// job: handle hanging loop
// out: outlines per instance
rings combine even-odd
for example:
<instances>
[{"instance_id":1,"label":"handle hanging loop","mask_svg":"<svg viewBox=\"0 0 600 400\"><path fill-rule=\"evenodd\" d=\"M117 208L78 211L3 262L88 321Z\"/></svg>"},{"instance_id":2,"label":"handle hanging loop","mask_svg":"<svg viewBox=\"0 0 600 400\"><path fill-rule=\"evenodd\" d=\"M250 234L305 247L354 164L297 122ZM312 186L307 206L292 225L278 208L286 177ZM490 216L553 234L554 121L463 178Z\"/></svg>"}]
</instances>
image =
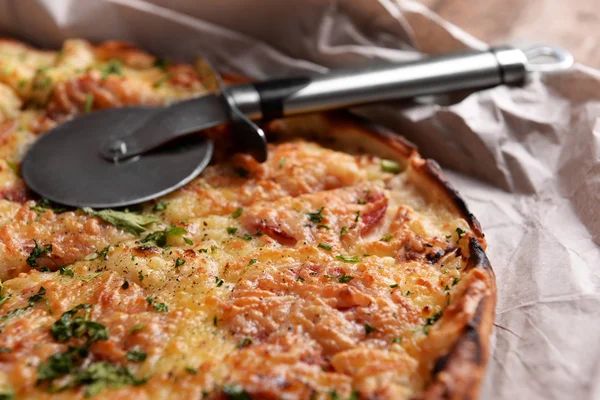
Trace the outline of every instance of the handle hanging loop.
<instances>
[{"instance_id":1,"label":"handle hanging loop","mask_svg":"<svg viewBox=\"0 0 600 400\"><path fill-rule=\"evenodd\" d=\"M526 68L528 72L550 72L566 70L573 65L574 61L573 57L570 52L560 48L544 45L540 45L523 50L523 51L527 58Z\"/></svg>"}]
</instances>

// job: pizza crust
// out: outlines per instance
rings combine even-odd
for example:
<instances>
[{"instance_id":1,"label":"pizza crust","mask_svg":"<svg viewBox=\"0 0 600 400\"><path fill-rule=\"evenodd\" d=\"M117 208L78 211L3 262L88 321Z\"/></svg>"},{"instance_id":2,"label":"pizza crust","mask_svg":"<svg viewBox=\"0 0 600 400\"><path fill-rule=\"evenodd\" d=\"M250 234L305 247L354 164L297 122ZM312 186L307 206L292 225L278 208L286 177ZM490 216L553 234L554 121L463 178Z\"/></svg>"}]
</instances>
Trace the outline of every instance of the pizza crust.
<instances>
[{"instance_id":1,"label":"pizza crust","mask_svg":"<svg viewBox=\"0 0 600 400\"><path fill-rule=\"evenodd\" d=\"M374 157L391 160L398 163L406 180L415 187L431 207L447 210L452 218L465 220L468 225L467 240L460 241L460 232L451 252L467 259L466 266L462 272L442 317L429 327L422 346L420 374L424 379L424 391L411 397L415 399L462 398L476 398L488 359L489 337L493 324L496 295L495 278L484 251L486 242L479 224L457 192L448 182L435 162L421 158L415 146L398 135L345 112L333 112L273 121L264 125L270 143L288 142L300 139L318 142L324 147L363 157L364 165L372 166ZM51 211L40 212L32 210L33 202L18 204L33 199L7 164L3 171L8 177L3 182L11 202L3 202L0 217L7 220L0 229L0 240L4 246L11 243L9 258L2 260L9 266L0 271L0 275L13 279L18 272L24 272L6 284L13 290L15 301L6 303L12 307L25 304L28 297L33 295L31 284L43 284L59 292L65 288L34 271L18 260L23 259L23 243L32 248L30 229L39 237L43 234L46 243L58 238L66 249L73 248L63 255L57 250L52 259L47 257L40 260L40 265L56 269L61 263L75 261L73 271L87 277L77 286L84 294L88 283L98 298L119 302L119 295L126 301L127 295L115 290L121 283L114 280L125 278L138 297L134 309L126 307L121 311L137 313L154 306L145 304L143 298L147 284L161 285L164 279L174 279L172 268L176 255L162 258L159 248L132 243L134 237L96 219L74 211L56 215ZM34 111L27 118L19 117L25 132L38 134L64 119L80 113L85 106L86 91L90 90L100 98L113 99L106 103L93 103L102 108L137 102L162 103L201 94L212 85L210 77L205 77L205 68L195 75L187 65L170 66L173 76L166 87L161 86L164 73L150 66L157 59L129 45L111 42L95 47L80 41L71 41L66 48L72 50L79 61L87 63L94 52L100 61L120 58L128 68L124 76L102 76L98 70L87 71L72 79L69 70L54 78L58 83L56 93L47 92L35 94L47 96L52 106L50 112ZM274 200L263 210L254 210L256 214L243 216L243 229L251 227L265 234L264 243L278 243L283 246L292 246L302 239L303 227L283 213L277 213ZM358 347L341 356L335 356L330 360L335 369L358 380L366 371L359 370L360 365L377 358L388 368L411 368L415 366L401 354L393 358L390 351L368 350L364 347ZM252 196L261 194L264 186L244 192L217 193L194 186L196 182L183 189L200 203L207 200L213 214L218 210L217 216L209 221L219 227L221 236L227 237L223 217L235 210L232 205L236 200L245 199L252 205ZM92 271L83 258L88 250L115 241L127 242L118 249L106 250L113 257L122 256L121 261L136 257L152 272L144 278L137 268L119 276L122 269L118 263L111 263L106 273L99 277L88 276ZM275 396L280 388L276 385L252 382L253 374L268 374L260 357L269 357L269 348L256 346L256 351L242 354L230 353L225 359L240 366L238 381L254 385L256 398L266 395ZM124 395L142 395L143 389L153 393L163 393L181 396L200 390L198 385L210 386L218 383L207 367L206 375L180 378L179 387L170 386L170 378L160 374L145 387L129 387L123 390ZM11 51L26 51L32 54L27 60L29 64L9 75L0 76L0 82L17 87L17 77L34 75L38 63L46 63L55 58L55 53L38 51L11 41L0 41L0 46ZM368 236L386 211L389 201L378 192L378 187L353 187L354 191L372 193L365 206L360 235ZM356 288L350 285L346 288L326 288L327 301L335 301L350 307L358 306L367 301ZM217 143L216 162L228 159L233 150L234 134L225 128L208 130L207 135ZM311 198L300 198L302 194L310 194L310 182L293 182L295 177L289 177L285 191L301 206ZM258 176L266 174L265 167L246 155L238 154L229 161L237 168L245 168ZM362 382L364 388L374 388L369 398L395 398L406 395L400 384L378 394L376 381ZM186 212L195 211L189 205L176 210L170 209L164 213L174 223L185 225L192 233L200 229L192 223L176 222L186 220ZM167 327L189 318L188 311L177 310L168 316L170 322L166 325L167 315L143 314L150 321L162 321ZM174 238L170 242L188 262L182 270L206 256L182 247L183 238ZM220 318L229 318L235 328L235 307L250 300L242 297L222 305ZM344 345L345 338L335 335L335 329L318 328L324 336L331 335L331 341L320 345L337 348ZM292 337L282 338L278 345L289 353L302 352L302 342L295 343ZM15 148L26 142L7 128L5 134L20 143L7 145L0 149L8 154L7 160L16 153ZM281 222L289 223L289 231L271 225L255 215L270 212ZM341 199L345 196L356 204L356 194L343 191L328 193L330 203L340 200L340 207L348 206ZM122 360L123 350L107 343L97 347L116 360ZM51 225L61 221L72 229L72 235L59 224L60 236L43 230L43 223ZM209 271L198 277L198 286L213 284L214 273ZM213 182L220 182L219 173L231 173L232 164L221 170L216 169L208 173ZM50 325L55 317L48 316L42 308L36 306L37 324L43 319ZM333 169L344 167L344 156L340 153L322 153L339 159L331 163ZM235 343L224 337L221 344L224 351L234 352ZM400 220L410 217L410 209L399 207L396 217ZM347 378L337 375L338 381L325 381L321 387L333 384L347 385ZM353 174L363 171L340 171L336 179L351 179ZM216 308L220 305L218 295L207 299L207 306ZM125 331L116 317L110 330ZM325 181L331 176L324 175L324 182L317 182L321 191L330 189ZM227 76L228 82L241 82L243 78ZM423 245L414 237L407 244L417 246ZM101 242L96 243L80 232L86 232ZM208 335L191 343L213 340ZM240 251L246 251L241 241L236 245ZM67 294L55 304L63 304L68 298ZM242 330L252 326L242 323L238 326ZM47 333L35 342L49 339ZM269 179L265 179L264 187L270 187ZM217 357L218 353L208 353L207 357ZM28 85L21 88L28 96ZM97 310L93 316L100 318L101 312ZM316 249L307 249L308 254L314 254ZM412 316L422 323L422 316ZM319 207L310 203L313 212ZM320 378L315 376L315 382L321 383ZM302 371L308 375L318 372ZM244 260L249 265L254 259ZM26 326L30 321L20 321ZM16 215L16 222L9 222ZM3 125L15 123L10 120ZM139 96L147 92L152 95ZM18 161L19 156L10 161Z\"/></svg>"}]
</instances>

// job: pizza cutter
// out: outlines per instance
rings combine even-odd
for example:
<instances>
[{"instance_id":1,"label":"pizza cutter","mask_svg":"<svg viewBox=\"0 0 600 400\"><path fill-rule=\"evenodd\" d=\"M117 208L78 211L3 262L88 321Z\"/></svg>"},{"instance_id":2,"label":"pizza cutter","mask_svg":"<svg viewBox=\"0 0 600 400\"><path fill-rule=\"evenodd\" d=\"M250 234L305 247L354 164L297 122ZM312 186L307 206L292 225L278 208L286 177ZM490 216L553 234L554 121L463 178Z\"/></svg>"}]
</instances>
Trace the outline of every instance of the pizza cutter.
<instances>
[{"instance_id":1,"label":"pizza cutter","mask_svg":"<svg viewBox=\"0 0 600 400\"><path fill-rule=\"evenodd\" d=\"M559 48L539 46L528 50L506 47L433 57L401 64L389 64L354 70L337 70L324 75L286 78L222 87L220 92L180 102L167 107L131 107L111 109L89 113L62 124L41 136L30 148L23 160L21 170L27 185L41 196L57 203L78 207L104 208L126 206L157 198L185 185L200 173L210 162L214 145L201 134L190 134L230 122L242 148L262 163L267 155L265 134L253 121L274 119L282 117L418 96L440 94L459 90L484 88L504 84L518 84L523 82L529 72L562 70L571 66L573 59L569 53Z\"/></svg>"}]
</instances>

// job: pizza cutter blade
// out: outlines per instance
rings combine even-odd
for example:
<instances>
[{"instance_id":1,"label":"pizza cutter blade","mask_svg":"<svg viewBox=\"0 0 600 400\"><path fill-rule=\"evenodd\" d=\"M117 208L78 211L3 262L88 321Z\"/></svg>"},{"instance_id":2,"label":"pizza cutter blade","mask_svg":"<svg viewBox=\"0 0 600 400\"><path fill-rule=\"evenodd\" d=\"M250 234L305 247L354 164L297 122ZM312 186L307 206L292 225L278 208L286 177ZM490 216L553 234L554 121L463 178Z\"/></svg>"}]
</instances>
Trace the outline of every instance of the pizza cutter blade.
<instances>
[{"instance_id":1,"label":"pizza cutter blade","mask_svg":"<svg viewBox=\"0 0 600 400\"><path fill-rule=\"evenodd\" d=\"M574 61L569 53L561 49L540 46L526 51L509 47L432 57L407 63L379 65L359 70L339 70L324 75L289 78L223 87L220 94L210 94L162 108L134 107L106 110L88 114L63 124L41 136L26 154L21 167L23 178L32 190L55 202L72 206L105 208L131 205L164 195L184 185L196 176L209 164L214 146L200 134L189 134L225 123L230 123L238 144L261 162L266 159L266 141L264 133L252 120L263 120L384 101L445 93L468 89L474 90L504 84L518 84L524 82L529 72L548 72L569 68Z\"/></svg>"}]
</instances>

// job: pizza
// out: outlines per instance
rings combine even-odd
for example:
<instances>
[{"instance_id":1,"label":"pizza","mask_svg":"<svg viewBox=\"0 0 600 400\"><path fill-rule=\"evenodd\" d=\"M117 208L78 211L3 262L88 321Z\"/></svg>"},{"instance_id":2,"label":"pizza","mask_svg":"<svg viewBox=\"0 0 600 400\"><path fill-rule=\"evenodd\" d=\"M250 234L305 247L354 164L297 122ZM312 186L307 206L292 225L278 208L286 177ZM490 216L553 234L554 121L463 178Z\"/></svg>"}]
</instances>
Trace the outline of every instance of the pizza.
<instances>
[{"instance_id":1,"label":"pizza","mask_svg":"<svg viewBox=\"0 0 600 400\"><path fill-rule=\"evenodd\" d=\"M39 50L6 38L0 44L0 398L213 399L405 399L476 398L486 365L496 297L494 274L484 252L486 243L478 222L432 160L421 159L415 147L401 137L341 112L276 120L263 125L269 140L268 160L260 164L249 155L231 152L231 131L220 127L206 132L215 141L217 154L212 164L194 181L167 196L127 209L72 209L35 196L19 177L19 162L30 144L49 129L72 117L99 109L137 104L162 105L216 90L215 78L200 59L193 65L167 62L125 43L110 41L94 46L84 40L67 40L60 51Z\"/></svg>"}]
</instances>

